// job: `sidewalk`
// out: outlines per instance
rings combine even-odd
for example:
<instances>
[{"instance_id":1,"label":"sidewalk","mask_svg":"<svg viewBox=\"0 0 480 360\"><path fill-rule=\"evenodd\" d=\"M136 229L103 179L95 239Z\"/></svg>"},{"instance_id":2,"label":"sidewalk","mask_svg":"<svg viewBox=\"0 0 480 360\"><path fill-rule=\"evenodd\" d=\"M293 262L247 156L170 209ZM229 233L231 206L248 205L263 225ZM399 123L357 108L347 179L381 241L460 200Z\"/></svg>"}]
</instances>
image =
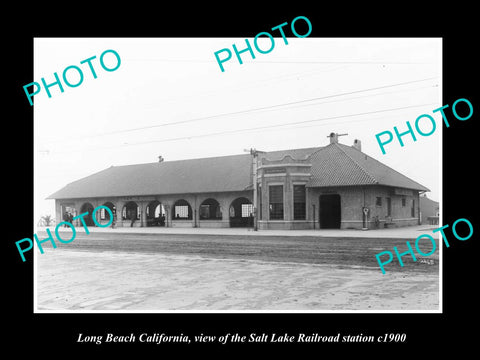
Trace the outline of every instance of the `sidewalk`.
<instances>
[{"instance_id":1,"label":"sidewalk","mask_svg":"<svg viewBox=\"0 0 480 360\"><path fill-rule=\"evenodd\" d=\"M90 233L96 233L107 232L111 233L148 234L192 234L217 235L268 236L299 236L351 238L393 238L414 239L423 234L427 234L438 240L438 233L432 233L432 229L438 228L440 226L424 225L395 228L370 230L342 229L291 230L261 230L255 231L251 228L183 228L149 227L126 227L110 228L88 227ZM84 227L76 227L76 231L81 233L85 232ZM58 228L60 232L66 231L71 232L71 228L62 228ZM45 231L45 227L37 227L37 231ZM55 227L49 227L50 231L54 233Z\"/></svg>"}]
</instances>

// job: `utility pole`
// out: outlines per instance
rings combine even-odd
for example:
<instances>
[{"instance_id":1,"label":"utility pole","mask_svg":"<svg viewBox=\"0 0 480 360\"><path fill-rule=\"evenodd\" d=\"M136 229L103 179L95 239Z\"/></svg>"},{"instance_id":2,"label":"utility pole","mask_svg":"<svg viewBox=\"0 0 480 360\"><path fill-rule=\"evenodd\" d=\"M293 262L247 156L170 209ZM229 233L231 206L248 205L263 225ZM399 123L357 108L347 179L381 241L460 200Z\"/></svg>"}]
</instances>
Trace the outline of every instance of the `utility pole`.
<instances>
[{"instance_id":1,"label":"utility pole","mask_svg":"<svg viewBox=\"0 0 480 360\"><path fill-rule=\"evenodd\" d=\"M253 182L253 204L254 226L254 231L258 231L258 193L257 189L258 185L258 178L257 174L258 170L258 154L262 153L266 153L264 151L260 151L253 148L252 147L249 151L252 156L252 166L253 172L252 170L253 176L252 180ZM243 150L247 152L249 150Z\"/></svg>"},{"instance_id":2,"label":"utility pole","mask_svg":"<svg viewBox=\"0 0 480 360\"><path fill-rule=\"evenodd\" d=\"M258 231L258 193L257 189L258 185L257 182L258 154L256 150L255 149L251 149L250 151L253 157L253 200L254 206L253 210L254 216L254 231Z\"/></svg>"}]
</instances>

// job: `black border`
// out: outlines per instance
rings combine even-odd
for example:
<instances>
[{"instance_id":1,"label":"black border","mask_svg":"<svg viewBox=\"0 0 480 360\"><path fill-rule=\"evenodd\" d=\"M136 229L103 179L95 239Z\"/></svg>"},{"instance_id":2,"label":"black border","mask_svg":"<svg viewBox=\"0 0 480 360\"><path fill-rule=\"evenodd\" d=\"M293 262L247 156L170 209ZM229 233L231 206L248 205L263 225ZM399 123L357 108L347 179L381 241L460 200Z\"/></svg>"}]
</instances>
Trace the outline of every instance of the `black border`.
<instances>
[{"instance_id":1,"label":"black border","mask_svg":"<svg viewBox=\"0 0 480 360\"><path fill-rule=\"evenodd\" d=\"M475 257L478 247L478 225L476 185L478 181L475 166L477 149L476 132L479 110L478 92L473 89L478 77L476 50L477 46L475 9L464 3L420 7L416 4L398 3L371 4L305 5L303 9L294 9L292 4L271 3L264 9L243 3L201 4L197 10L187 3L179 10L157 4L156 10L149 4L112 4L102 11L97 4L59 9L36 5L15 12L12 30L4 33L12 36L7 42L9 53L7 97L7 107L13 107L4 120L8 136L13 138L4 149L7 191L8 215L5 219L6 236L2 243L7 267L4 271L8 289L4 293L7 316L5 345L13 350L25 350L30 344L33 351L69 356L75 354L133 350L139 354L152 351L159 356L172 349L175 354L188 350L213 354L247 349L282 352L291 347L314 351L315 356L323 354L317 350L358 351L385 356L395 349L404 350L416 347L430 354L446 349L460 347L464 352L475 344L475 331L468 321L476 311ZM33 81L33 37L234 37L246 38L301 15L308 17L314 27L310 37L443 37L443 104L451 104L459 98L468 98L474 106L474 116L466 122L452 120L450 128L443 128L443 224L451 224L459 218L469 218L475 229L473 237L466 242L450 241L450 248L444 248L443 288L444 296L444 314L141 314L33 314L33 257L28 255L26 264L20 261L14 242L33 235L33 152L33 109L26 101L22 86ZM145 332L195 335L201 333L220 336L225 333L289 333L356 334L381 335L385 333L407 333L407 341L403 343L366 343L250 344L166 344L161 346L141 344L77 344L76 339L80 332L94 334L114 333L120 335ZM407 352L413 356L419 353Z\"/></svg>"}]
</instances>

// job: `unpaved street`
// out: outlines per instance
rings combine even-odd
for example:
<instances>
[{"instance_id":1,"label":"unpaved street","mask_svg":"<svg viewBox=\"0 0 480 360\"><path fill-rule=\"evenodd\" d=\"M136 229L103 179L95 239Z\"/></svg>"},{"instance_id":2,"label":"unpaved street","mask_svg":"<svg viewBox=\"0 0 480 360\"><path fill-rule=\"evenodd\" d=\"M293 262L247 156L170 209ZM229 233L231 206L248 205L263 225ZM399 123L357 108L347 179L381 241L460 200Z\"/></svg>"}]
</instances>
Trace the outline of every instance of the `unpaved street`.
<instances>
[{"instance_id":1,"label":"unpaved street","mask_svg":"<svg viewBox=\"0 0 480 360\"><path fill-rule=\"evenodd\" d=\"M388 247L404 245L406 240L382 239L350 239L286 237L256 237L195 235L93 234L84 234L70 244L63 244L56 249L45 247L45 255L37 254L37 270L38 310L224 310L438 310L439 297L438 253L429 257L435 264L406 262L405 268L397 266L386 267L387 273L383 276L376 263L374 254Z\"/></svg>"}]
</instances>

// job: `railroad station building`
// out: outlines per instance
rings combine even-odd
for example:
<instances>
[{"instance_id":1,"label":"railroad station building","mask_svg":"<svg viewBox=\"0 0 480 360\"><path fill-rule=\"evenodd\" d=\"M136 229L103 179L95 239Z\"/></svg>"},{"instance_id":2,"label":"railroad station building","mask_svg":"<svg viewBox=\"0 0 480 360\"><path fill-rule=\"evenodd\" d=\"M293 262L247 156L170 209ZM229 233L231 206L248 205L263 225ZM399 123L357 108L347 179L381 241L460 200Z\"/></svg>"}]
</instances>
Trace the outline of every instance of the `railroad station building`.
<instances>
[{"instance_id":1,"label":"railroad station building","mask_svg":"<svg viewBox=\"0 0 480 360\"><path fill-rule=\"evenodd\" d=\"M341 228L367 229L416 225L421 223L419 196L429 189L376 160L361 151L361 142L357 139L351 147L338 142L338 134L330 133L330 142L327 146L246 154L176 161L165 161L160 157L158 162L123 166L113 166L69 184L47 198L55 199L56 223L64 222L67 212L75 216L88 212L84 219L88 226L95 226L92 216L94 208L103 205L111 209L116 227L141 227L154 226L177 227L250 227L257 226L259 230L268 229L310 229ZM101 209L95 213L97 223L104 224L110 221L108 210ZM82 226L80 219L75 219L74 226Z\"/></svg>"}]
</instances>

